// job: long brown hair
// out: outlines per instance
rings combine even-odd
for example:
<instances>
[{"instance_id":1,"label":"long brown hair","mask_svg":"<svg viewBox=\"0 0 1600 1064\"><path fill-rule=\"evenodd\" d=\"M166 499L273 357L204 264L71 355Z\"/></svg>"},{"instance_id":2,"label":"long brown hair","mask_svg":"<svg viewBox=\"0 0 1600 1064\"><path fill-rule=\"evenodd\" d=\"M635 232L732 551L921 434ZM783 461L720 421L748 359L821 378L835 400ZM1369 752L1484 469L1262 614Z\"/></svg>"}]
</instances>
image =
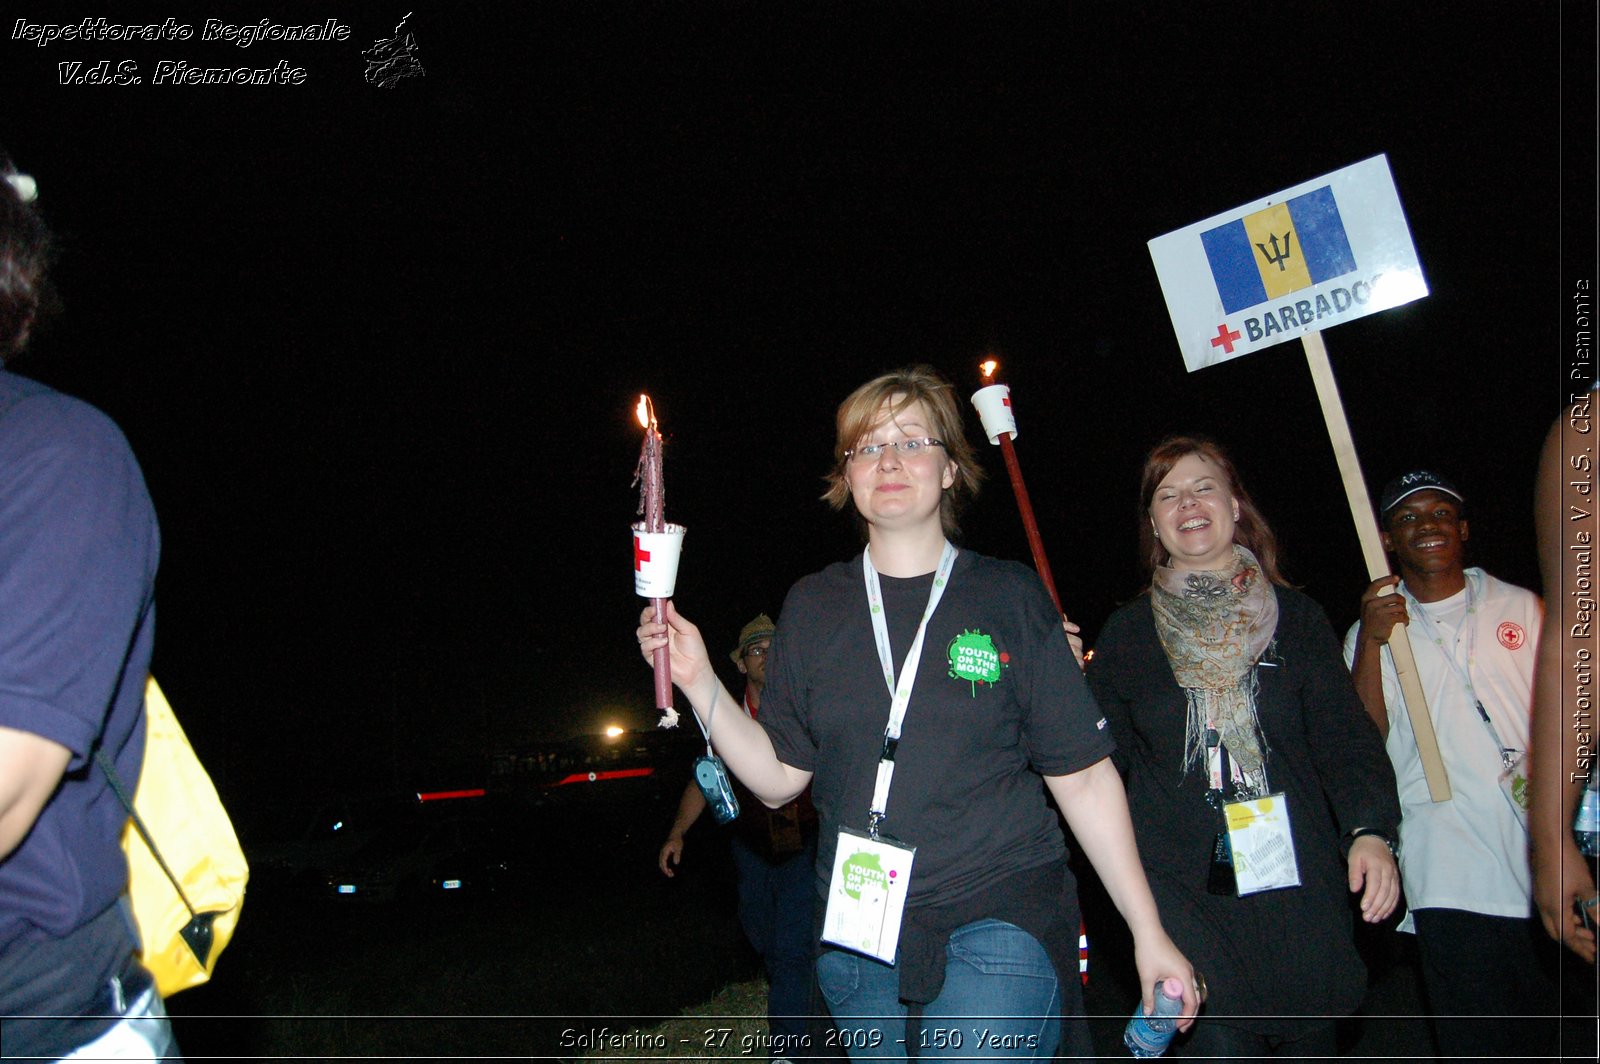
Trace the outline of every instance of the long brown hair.
<instances>
[{"instance_id":1,"label":"long brown hair","mask_svg":"<svg viewBox=\"0 0 1600 1064\"><path fill-rule=\"evenodd\" d=\"M1210 438L1197 435L1175 435L1167 438L1155 446L1145 460L1140 482L1138 525L1142 561L1148 574L1169 561L1169 554L1155 532L1150 515L1150 508L1156 490L1174 466L1191 453L1211 462L1219 469L1239 508L1233 540L1253 553L1270 581L1281 586L1290 586L1278 568L1278 545L1274 533L1242 484L1235 465L1222 446Z\"/></svg>"},{"instance_id":2,"label":"long brown hair","mask_svg":"<svg viewBox=\"0 0 1600 1064\"><path fill-rule=\"evenodd\" d=\"M940 509L941 523L945 536L953 538L959 533L958 517L963 507L977 494L984 472L966 438L961 412L952 386L929 365L915 365L884 374L858 387L840 404L836 416L836 437L833 468L825 478L828 486L822 498L833 510L844 510L851 498L844 453L860 444L878 422L887 402L891 418L913 403L921 402L929 415L929 432L943 443L945 454L955 465L954 484L942 492Z\"/></svg>"}]
</instances>

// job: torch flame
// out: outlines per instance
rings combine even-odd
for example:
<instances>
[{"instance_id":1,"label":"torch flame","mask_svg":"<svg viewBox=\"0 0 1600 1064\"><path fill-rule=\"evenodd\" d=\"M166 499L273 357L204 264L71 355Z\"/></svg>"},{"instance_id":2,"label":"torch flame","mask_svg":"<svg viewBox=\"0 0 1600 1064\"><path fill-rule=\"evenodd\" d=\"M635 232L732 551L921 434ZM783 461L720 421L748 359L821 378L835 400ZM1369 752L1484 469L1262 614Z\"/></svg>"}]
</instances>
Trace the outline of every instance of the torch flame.
<instances>
[{"instance_id":1,"label":"torch flame","mask_svg":"<svg viewBox=\"0 0 1600 1064\"><path fill-rule=\"evenodd\" d=\"M980 371L985 379L992 382L996 375L999 364L997 360L990 358L980 364Z\"/></svg>"},{"instance_id":2,"label":"torch flame","mask_svg":"<svg viewBox=\"0 0 1600 1064\"><path fill-rule=\"evenodd\" d=\"M635 411L637 419L641 426L646 429L651 429L655 427L656 421L653 410L653 406L647 394L641 394Z\"/></svg>"}]
</instances>

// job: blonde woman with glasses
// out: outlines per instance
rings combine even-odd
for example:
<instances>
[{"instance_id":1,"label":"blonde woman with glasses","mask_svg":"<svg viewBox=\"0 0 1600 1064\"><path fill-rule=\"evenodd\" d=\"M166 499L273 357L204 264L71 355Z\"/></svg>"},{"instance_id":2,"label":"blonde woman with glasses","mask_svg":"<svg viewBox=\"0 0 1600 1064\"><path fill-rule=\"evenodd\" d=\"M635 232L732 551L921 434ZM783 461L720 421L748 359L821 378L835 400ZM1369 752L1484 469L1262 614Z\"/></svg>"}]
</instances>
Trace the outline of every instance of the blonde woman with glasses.
<instances>
[{"instance_id":1,"label":"blonde woman with glasses","mask_svg":"<svg viewBox=\"0 0 1600 1064\"><path fill-rule=\"evenodd\" d=\"M782 805L810 784L821 821L817 874L820 920L819 984L837 1025L836 1042L854 1057L1036 1057L1092 1055L1077 972L1078 901L1051 795L1133 932L1146 1009L1158 979L1182 980L1186 1028L1199 1004L1193 969L1165 933L1140 864L1121 781L1109 760L1113 741L1074 659L1049 596L1031 568L957 549L957 514L982 477L950 385L925 366L875 377L839 406L827 501L836 510L852 508L867 545L862 554L804 578L788 594L774 638L760 723L750 720L716 679L699 632L670 605L661 621L648 609L636 634L646 660L663 643L671 649L672 674L732 770L765 804Z\"/></svg>"}]
</instances>

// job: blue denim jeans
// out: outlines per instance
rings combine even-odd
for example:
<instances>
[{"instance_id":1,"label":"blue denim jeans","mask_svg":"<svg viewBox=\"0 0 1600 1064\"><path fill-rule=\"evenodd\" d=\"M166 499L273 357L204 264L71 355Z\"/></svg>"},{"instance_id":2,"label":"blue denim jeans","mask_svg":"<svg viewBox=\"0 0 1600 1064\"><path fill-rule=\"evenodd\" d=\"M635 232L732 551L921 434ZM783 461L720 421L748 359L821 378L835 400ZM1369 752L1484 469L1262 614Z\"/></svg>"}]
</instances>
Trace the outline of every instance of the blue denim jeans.
<instances>
[{"instance_id":1,"label":"blue denim jeans","mask_svg":"<svg viewBox=\"0 0 1600 1064\"><path fill-rule=\"evenodd\" d=\"M1050 1058L1059 1043L1061 997L1056 973L1043 947L1030 934L1002 920L984 919L959 927L947 942L945 980L938 997L924 1007L920 1027L910 1035L918 1058ZM908 1056L907 1007L898 999L899 970L854 953L828 950L816 962L820 988L834 1016L841 1043L853 1059Z\"/></svg>"},{"instance_id":2,"label":"blue denim jeans","mask_svg":"<svg viewBox=\"0 0 1600 1064\"><path fill-rule=\"evenodd\" d=\"M785 1058L803 1055L809 1017L815 1010L812 1006L813 911L817 903L815 880L815 842L798 854L778 862L767 861L736 836L731 847L737 871L740 921L751 943L762 958L769 980L769 1058Z\"/></svg>"}]
</instances>

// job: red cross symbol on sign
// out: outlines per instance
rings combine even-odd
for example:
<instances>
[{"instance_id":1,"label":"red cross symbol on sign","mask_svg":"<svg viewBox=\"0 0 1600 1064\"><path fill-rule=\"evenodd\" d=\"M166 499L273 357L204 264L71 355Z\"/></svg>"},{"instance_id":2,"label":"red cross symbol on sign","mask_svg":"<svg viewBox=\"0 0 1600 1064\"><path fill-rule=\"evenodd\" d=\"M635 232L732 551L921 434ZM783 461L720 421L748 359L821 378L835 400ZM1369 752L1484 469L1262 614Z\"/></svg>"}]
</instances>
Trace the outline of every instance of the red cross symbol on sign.
<instances>
[{"instance_id":1,"label":"red cross symbol on sign","mask_svg":"<svg viewBox=\"0 0 1600 1064\"><path fill-rule=\"evenodd\" d=\"M1218 326L1218 335L1210 340L1211 347L1223 347L1225 352L1229 354L1233 354L1233 343L1239 339L1241 334L1237 331L1228 330L1226 322Z\"/></svg>"},{"instance_id":2,"label":"red cross symbol on sign","mask_svg":"<svg viewBox=\"0 0 1600 1064\"><path fill-rule=\"evenodd\" d=\"M641 541L637 535L634 538L634 565L636 571L640 571L642 562L647 562L651 560L651 554L649 551L642 549Z\"/></svg>"}]
</instances>

